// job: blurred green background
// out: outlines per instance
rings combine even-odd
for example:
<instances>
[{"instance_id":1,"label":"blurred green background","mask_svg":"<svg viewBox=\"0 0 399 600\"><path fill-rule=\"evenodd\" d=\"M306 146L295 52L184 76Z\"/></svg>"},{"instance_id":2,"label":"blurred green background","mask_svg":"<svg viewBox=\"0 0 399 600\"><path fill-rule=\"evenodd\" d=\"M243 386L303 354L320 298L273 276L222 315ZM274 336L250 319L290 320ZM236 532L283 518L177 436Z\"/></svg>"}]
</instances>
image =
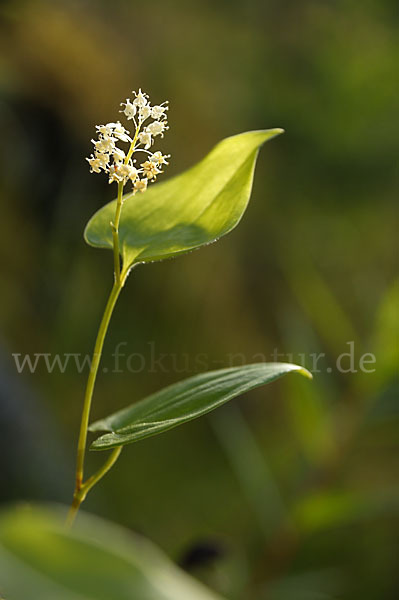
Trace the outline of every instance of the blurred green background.
<instances>
[{"instance_id":1,"label":"blurred green background","mask_svg":"<svg viewBox=\"0 0 399 600\"><path fill-rule=\"evenodd\" d=\"M397 269L396 147L399 134L394 71L398 61L398 12L394 0L239 0L172 0L168 2L16 0L1 3L0 118L2 135L0 193L2 209L0 323L0 495L3 502L19 499L69 501L72 493L76 441L86 375L70 363L64 373L48 371L42 361L34 373L17 371L13 353L89 353L112 280L112 254L84 246L82 231L92 213L113 197L104 177L90 175L84 157L90 154L95 124L116 120L119 103L141 86L155 103L170 99L170 129L160 148L173 154L167 178L198 161L220 138L254 128L283 127L287 132L261 149L251 203L240 227L217 244L172 261L139 267L130 277L113 318L95 396L93 418L99 418L167 384L204 369L273 358L302 363L315 372L313 384L294 376L248 395L210 416L125 449L117 467L87 499L85 508L145 534L194 575L231 599L314 600L336 598L385 600L398 597L398 416L396 378L399 289L394 277ZM119 352L135 356L113 373L115 346L126 341ZM88 456L89 473L105 458L99 453ZM376 356L363 372L359 361L366 352ZM353 348L354 366L344 357L338 370L335 360ZM312 354L324 353L314 370Z\"/></svg>"}]
</instances>

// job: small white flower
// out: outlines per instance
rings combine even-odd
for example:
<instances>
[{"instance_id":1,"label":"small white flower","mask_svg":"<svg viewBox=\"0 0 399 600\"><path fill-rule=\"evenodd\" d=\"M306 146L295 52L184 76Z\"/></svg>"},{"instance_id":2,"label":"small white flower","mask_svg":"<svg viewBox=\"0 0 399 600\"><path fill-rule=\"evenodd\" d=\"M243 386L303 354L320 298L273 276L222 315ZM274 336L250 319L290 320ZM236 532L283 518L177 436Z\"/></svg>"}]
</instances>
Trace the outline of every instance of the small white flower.
<instances>
[{"instance_id":1,"label":"small white flower","mask_svg":"<svg viewBox=\"0 0 399 600\"><path fill-rule=\"evenodd\" d=\"M129 179L133 182L137 179L138 175L138 171L135 167L131 166L130 170Z\"/></svg>"},{"instance_id":2,"label":"small white flower","mask_svg":"<svg viewBox=\"0 0 399 600\"><path fill-rule=\"evenodd\" d=\"M134 194L138 191L142 192L146 191L147 187L147 179L143 178L145 179L138 179L134 182L133 189L133 194Z\"/></svg>"},{"instance_id":3,"label":"small white flower","mask_svg":"<svg viewBox=\"0 0 399 600\"><path fill-rule=\"evenodd\" d=\"M120 140L124 142L130 142L132 141L128 134L129 134L129 131L124 128L119 121L117 123L111 124L114 126L113 131L113 135Z\"/></svg>"},{"instance_id":4,"label":"small white flower","mask_svg":"<svg viewBox=\"0 0 399 600\"><path fill-rule=\"evenodd\" d=\"M114 164L115 165L110 166L109 171L109 182L110 184L115 181L119 183L119 182L123 181L123 177L120 175L119 171L118 166Z\"/></svg>"},{"instance_id":5,"label":"small white flower","mask_svg":"<svg viewBox=\"0 0 399 600\"><path fill-rule=\"evenodd\" d=\"M147 106L140 107L139 112L139 120L142 122L151 116L151 108L149 105L145 105Z\"/></svg>"},{"instance_id":6,"label":"small white flower","mask_svg":"<svg viewBox=\"0 0 399 600\"><path fill-rule=\"evenodd\" d=\"M128 120L129 120L133 119L135 115L137 110L136 105L131 103L129 99L128 100L127 98L125 103L121 103L121 106L125 106L125 108L121 111L119 112L123 112Z\"/></svg>"},{"instance_id":7,"label":"small white flower","mask_svg":"<svg viewBox=\"0 0 399 600\"><path fill-rule=\"evenodd\" d=\"M146 130L152 134L154 136L156 136L162 134L167 128L167 127L164 121L155 121L151 123L151 124L147 126Z\"/></svg>"},{"instance_id":8,"label":"small white flower","mask_svg":"<svg viewBox=\"0 0 399 600\"><path fill-rule=\"evenodd\" d=\"M89 162L90 166L90 171L91 173L95 172L96 173L100 173L101 171L101 164L100 159L91 155L91 157L85 159Z\"/></svg>"},{"instance_id":9,"label":"small white flower","mask_svg":"<svg viewBox=\"0 0 399 600\"><path fill-rule=\"evenodd\" d=\"M151 114L152 118L157 119L161 118L164 115L166 110L168 110L168 107L166 106L156 105L151 108Z\"/></svg>"},{"instance_id":10,"label":"small white flower","mask_svg":"<svg viewBox=\"0 0 399 600\"><path fill-rule=\"evenodd\" d=\"M111 153L114 150L116 141L114 137L101 135L100 133L100 136L99 140L92 140L92 141L95 146L97 152L107 152Z\"/></svg>"},{"instance_id":11,"label":"small white flower","mask_svg":"<svg viewBox=\"0 0 399 600\"><path fill-rule=\"evenodd\" d=\"M137 175L137 169L130 164L122 164L118 166L118 173L121 178L126 182L129 178L133 181L136 179Z\"/></svg>"},{"instance_id":12,"label":"small white flower","mask_svg":"<svg viewBox=\"0 0 399 600\"><path fill-rule=\"evenodd\" d=\"M147 103L147 95L141 91L141 88L140 88L138 93L134 92L133 92L136 96L136 97L133 102L133 104L137 107L144 107Z\"/></svg>"},{"instance_id":13,"label":"small white flower","mask_svg":"<svg viewBox=\"0 0 399 600\"><path fill-rule=\"evenodd\" d=\"M113 127L114 123L109 123L105 125L100 125L96 126L97 131L101 134L102 134L106 136L111 136L113 131Z\"/></svg>"},{"instance_id":14,"label":"small white flower","mask_svg":"<svg viewBox=\"0 0 399 600\"><path fill-rule=\"evenodd\" d=\"M116 147L113 153L113 158L115 162L116 163L123 162L126 156L124 151Z\"/></svg>"},{"instance_id":15,"label":"small white flower","mask_svg":"<svg viewBox=\"0 0 399 600\"><path fill-rule=\"evenodd\" d=\"M144 144L145 148L145 149L149 149L152 143L152 141L151 132L150 134L147 130L139 134L139 139L140 143Z\"/></svg>"},{"instance_id":16,"label":"small white flower","mask_svg":"<svg viewBox=\"0 0 399 600\"><path fill-rule=\"evenodd\" d=\"M159 165L163 164L168 165L169 163L165 160L171 156L169 155L164 155L159 151L157 151L149 157L149 160L157 165Z\"/></svg>"},{"instance_id":17,"label":"small white flower","mask_svg":"<svg viewBox=\"0 0 399 600\"><path fill-rule=\"evenodd\" d=\"M105 170L107 170L107 168L109 161L109 156L107 153L97 152L96 150L95 155L95 157L99 162L101 168Z\"/></svg>"},{"instance_id":18,"label":"small white flower","mask_svg":"<svg viewBox=\"0 0 399 600\"><path fill-rule=\"evenodd\" d=\"M156 176L162 172L158 169L156 164L151 161L147 161L143 163L142 162L141 168L142 166L144 176L148 179L156 179Z\"/></svg>"}]
</instances>

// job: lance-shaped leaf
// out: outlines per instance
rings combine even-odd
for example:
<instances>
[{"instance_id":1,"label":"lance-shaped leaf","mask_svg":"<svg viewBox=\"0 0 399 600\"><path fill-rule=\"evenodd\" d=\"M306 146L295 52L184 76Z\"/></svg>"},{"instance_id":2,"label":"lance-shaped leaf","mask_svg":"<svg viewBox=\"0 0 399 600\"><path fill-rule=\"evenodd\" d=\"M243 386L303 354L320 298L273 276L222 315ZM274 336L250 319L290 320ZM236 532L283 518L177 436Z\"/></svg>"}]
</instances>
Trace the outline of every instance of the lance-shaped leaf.
<instances>
[{"instance_id":1,"label":"lance-shaped leaf","mask_svg":"<svg viewBox=\"0 0 399 600\"><path fill-rule=\"evenodd\" d=\"M222 600L219 596L173 565L166 555L145 539L106 521L84 513L78 515L78 527L68 531L64 523L67 507L53 509L37 507L25 507L8 508L0 516L0 595L8 600Z\"/></svg>"},{"instance_id":2,"label":"lance-shaped leaf","mask_svg":"<svg viewBox=\"0 0 399 600\"><path fill-rule=\"evenodd\" d=\"M217 240L235 227L244 213L250 196L257 153L263 143L281 133L283 129L271 129L243 133L223 140L199 163L187 171L165 182L151 185L145 193L129 194L125 195L119 231L121 252L125 270L136 263L159 260L181 254ZM85 240L92 246L112 249L112 237L110 224L115 214L115 200L98 211L90 220L85 229Z\"/></svg>"},{"instance_id":3,"label":"lance-shaped leaf","mask_svg":"<svg viewBox=\"0 0 399 600\"><path fill-rule=\"evenodd\" d=\"M110 432L100 437L93 442L91 448L95 450L102 450L135 442L144 438L162 433L172 428L201 416L209 412L230 400L250 390L268 383L288 373L295 371L311 378L311 374L305 369L296 365L285 363L259 363L250 365L229 368L202 373L169 386L158 392L106 418L94 423L89 427L90 431L105 431Z\"/></svg>"}]
</instances>

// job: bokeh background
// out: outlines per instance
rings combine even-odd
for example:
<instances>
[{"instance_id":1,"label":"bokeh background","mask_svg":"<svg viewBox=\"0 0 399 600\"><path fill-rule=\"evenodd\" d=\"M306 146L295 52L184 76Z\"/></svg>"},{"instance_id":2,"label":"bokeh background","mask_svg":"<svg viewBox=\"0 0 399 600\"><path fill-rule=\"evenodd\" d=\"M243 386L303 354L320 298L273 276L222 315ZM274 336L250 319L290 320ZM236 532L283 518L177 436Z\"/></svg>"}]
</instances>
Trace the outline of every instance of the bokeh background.
<instances>
[{"instance_id":1,"label":"bokeh background","mask_svg":"<svg viewBox=\"0 0 399 600\"><path fill-rule=\"evenodd\" d=\"M287 132L264 147L259 157L251 203L238 229L216 244L175 260L139 267L130 277L113 318L95 396L93 417L100 417L168 384L203 369L269 358L275 352L314 369L312 354L323 353L312 384L296 375L254 392L208 417L126 448L117 467L88 498L85 508L145 534L194 575L231 599L310 600L339 598L387 600L398 597L398 416L395 380L399 291L395 284L397 221L394 167L399 130L393 70L397 61L398 12L394 0L171 0L167 2L16 0L1 3L0 118L2 135L0 169L1 230L0 359L0 494L2 502L25 499L69 502L72 491L76 441L86 375L70 363L63 374L41 362L34 373L17 371L13 353L90 353L99 319L112 281L112 254L85 246L82 237L83 226L94 211L111 199L112 191L102 176L90 175L84 157L90 153L95 124L115 120L119 102L141 86L155 103L170 99L170 129L161 148L173 155L167 178L197 162L220 138L254 128L284 127ZM130 372L121 358L121 373L112 373L114 347L125 342L120 351L132 355ZM373 353L375 360L364 373L358 365L363 353ZM88 457L89 472L104 458L97 452ZM353 349L354 365L345 356L339 371L336 357ZM150 362L164 354L162 363Z\"/></svg>"}]
</instances>

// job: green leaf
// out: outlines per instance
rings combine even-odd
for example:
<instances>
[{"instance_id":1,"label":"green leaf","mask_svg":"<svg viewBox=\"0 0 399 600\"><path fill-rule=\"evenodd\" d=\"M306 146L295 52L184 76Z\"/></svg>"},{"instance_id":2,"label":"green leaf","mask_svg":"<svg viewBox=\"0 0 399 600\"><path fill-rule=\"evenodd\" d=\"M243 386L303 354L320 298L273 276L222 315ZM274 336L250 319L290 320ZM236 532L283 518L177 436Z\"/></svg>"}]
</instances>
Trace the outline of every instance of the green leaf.
<instances>
[{"instance_id":1,"label":"green leaf","mask_svg":"<svg viewBox=\"0 0 399 600\"><path fill-rule=\"evenodd\" d=\"M271 129L243 133L223 140L199 163L187 171L165 182L151 185L144 194L126 194L119 228L121 252L125 270L136 263L159 260L181 254L215 241L233 229L239 222L249 201L255 164L259 148L266 141L282 133L283 129ZM98 211L87 224L84 235L87 243L96 247L112 249L112 237L110 223L114 218L116 204L115 200Z\"/></svg>"},{"instance_id":2,"label":"green leaf","mask_svg":"<svg viewBox=\"0 0 399 600\"><path fill-rule=\"evenodd\" d=\"M203 415L232 399L250 390L268 383L290 372L296 371L310 378L311 374L305 369L296 365L285 363L260 363L238 367L234 367L212 371L200 374L169 386L158 392L104 419L97 421L89 427L90 431L104 431L111 432L100 437L93 442L91 448L95 450L105 450L116 446L128 444L150 436L156 435Z\"/></svg>"},{"instance_id":3,"label":"green leaf","mask_svg":"<svg viewBox=\"0 0 399 600\"><path fill-rule=\"evenodd\" d=\"M162 552L146 540L118 526L84 513L78 514L77 527L68 532L64 524L66 509L17 507L4 511L0 517L0 595L9 600L200 600L222 600L215 594L174 566Z\"/></svg>"}]
</instances>

